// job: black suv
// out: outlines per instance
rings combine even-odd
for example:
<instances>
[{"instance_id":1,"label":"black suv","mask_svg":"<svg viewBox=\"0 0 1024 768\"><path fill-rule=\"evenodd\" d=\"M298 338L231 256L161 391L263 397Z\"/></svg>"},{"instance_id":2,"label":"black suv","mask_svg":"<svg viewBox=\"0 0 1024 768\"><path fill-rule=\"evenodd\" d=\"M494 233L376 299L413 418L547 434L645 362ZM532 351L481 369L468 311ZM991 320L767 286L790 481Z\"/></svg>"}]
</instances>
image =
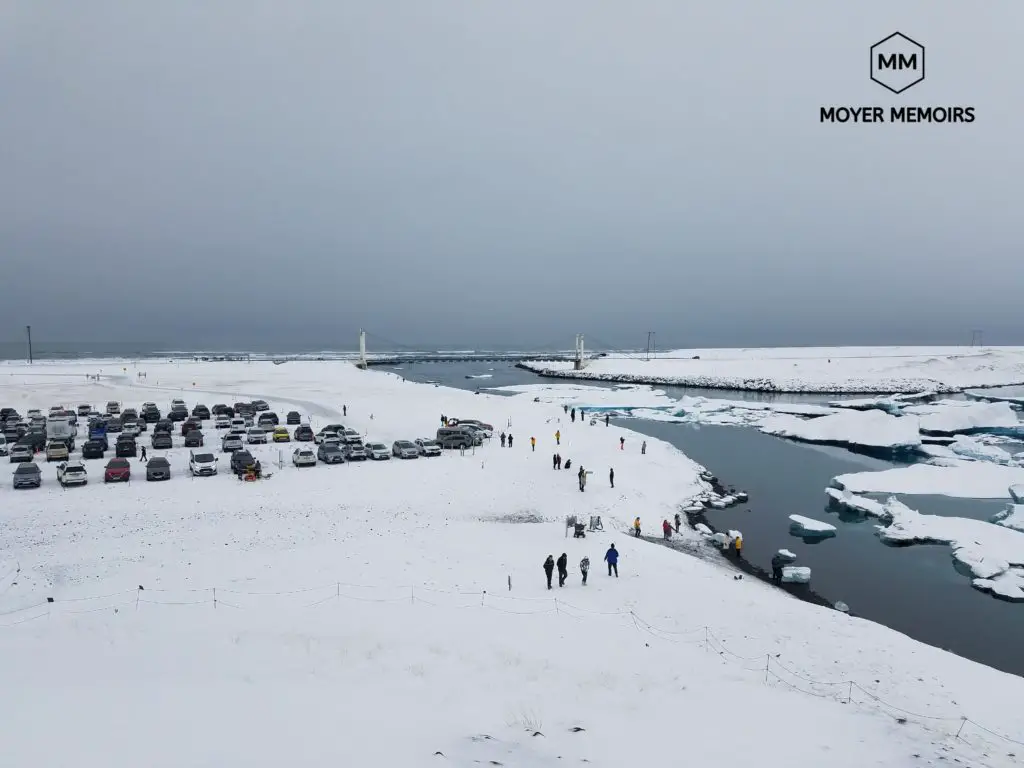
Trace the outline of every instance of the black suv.
<instances>
[{"instance_id":1,"label":"black suv","mask_svg":"<svg viewBox=\"0 0 1024 768\"><path fill-rule=\"evenodd\" d=\"M168 419L173 422L186 420L189 416L189 413L186 407L178 405L180 406L173 406L168 414Z\"/></svg>"},{"instance_id":2,"label":"black suv","mask_svg":"<svg viewBox=\"0 0 1024 768\"><path fill-rule=\"evenodd\" d=\"M287 413L286 420L287 425L297 425L301 423L301 415L296 411L292 411Z\"/></svg>"},{"instance_id":3,"label":"black suv","mask_svg":"<svg viewBox=\"0 0 1024 768\"><path fill-rule=\"evenodd\" d=\"M233 417L235 413L233 408L225 404L216 404L211 408L211 413L215 416L225 415L229 418Z\"/></svg>"},{"instance_id":4,"label":"black suv","mask_svg":"<svg viewBox=\"0 0 1024 768\"><path fill-rule=\"evenodd\" d=\"M209 408L202 404L197 404L192 410L192 417L202 420L207 420L211 418L211 413Z\"/></svg>"},{"instance_id":5,"label":"black suv","mask_svg":"<svg viewBox=\"0 0 1024 768\"><path fill-rule=\"evenodd\" d=\"M201 419L193 416L185 419L182 423L180 432L182 436L186 436L190 431L202 429Z\"/></svg>"},{"instance_id":6,"label":"black suv","mask_svg":"<svg viewBox=\"0 0 1024 768\"><path fill-rule=\"evenodd\" d=\"M259 415L257 422L257 425L267 431L272 431L279 423L278 415L272 412L264 412Z\"/></svg>"},{"instance_id":7,"label":"black suv","mask_svg":"<svg viewBox=\"0 0 1024 768\"><path fill-rule=\"evenodd\" d=\"M153 429L154 434L164 432L171 434L173 431L173 422L169 419L164 419L156 422Z\"/></svg>"},{"instance_id":8,"label":"black suv","mask_svg":"<svg viewBox=\"0 0 1024 768\"><path fill-rule=\"evenodd\" d=\"M184 443L185 447L203 447L204 443L204 437L202 432L198 429L191 429L185 436Z\"/></svg>"},{"instance_id":9,"label":"black suv","mask_svg":"<svg viewBox=\"0 0 1024 768\"><path fill-rule=\"evenodd\" d=\"M249 451L245 450L241 450L231 453L230 466L233 473L238 474L243 473L248 466L255 464L255 459Z\"/></svg>"},{"instance_id":10,"label":"black suv","mask_svg":"<svg viewBox=\"0 0 1024 768\"><path fill-rule=\"evenodd\" d=\"M101 440L94 440L90 439L83 443L82 448L82 459L99 459L104 458L106 447L105 441Z\"/></svg>"},{"instance_id":11,"label":"black suv","mask_svg":"<svg viewBox=\"0 0 1024 768\"><path fill-rule=\"evenodd\" d=\"M151 444L154 449L169 449L173 447L171 432L157 431L153 433Z\"/></svg>"},{"instance_id":12,"label":"black suv","mask_svg":"<svg viewBox=\"0 0 1024 768\"><path fill-rule=\"evenodd\" d=\"M142 420L148 423L160 422L161 418L161 413L155 405L151 405L143 408L141 414Z\"/></svg>"},{"instance_id":13,"label":"black suv","mask_svg":"<svg viewBox=\"0 0 1024 768\"><path fill-rule=\"evenodd\" d=\"M294 440L301 442L310 442L314 441L314 433L312 429L309 425L299 425L294 431Z\"/></svg>"},{"instance_id":14,"label":"black suv","mask_svg":"<svg viewBox=\"0 0 1024 768\"><path fill-rule=\"evenodd\" d=\"M119 458L135 457L137 454L137 445L135 439L130 437L121 437L116 441L115 450L115 456Z\"/></svg>"}]
</instances>

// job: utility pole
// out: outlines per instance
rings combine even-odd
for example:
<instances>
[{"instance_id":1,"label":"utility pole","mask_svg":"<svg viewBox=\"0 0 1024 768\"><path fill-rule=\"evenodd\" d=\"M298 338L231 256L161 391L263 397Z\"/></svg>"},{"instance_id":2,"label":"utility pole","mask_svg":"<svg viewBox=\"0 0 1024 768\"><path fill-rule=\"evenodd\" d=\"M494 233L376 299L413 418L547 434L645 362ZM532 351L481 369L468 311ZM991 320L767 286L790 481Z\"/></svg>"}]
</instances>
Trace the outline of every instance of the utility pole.
<instances>
[{"instance_id":1,"label":"utility pole","mask_svg":"<svg viewBox=\"0 0 1024 768\"><path fill-rule=\"evenodd\" d=\"M979 346L983 346L983 330L973 330L972 333L971 347Z\"/></svg>"},{"instance_id":2,"label":"utility pole","mask_svg":"<svg viewBox=\"0 0 1024 768\"><path fill-rule=\"evenodd\" d=\"M647 335L647 341L646 360L650 360L653 353L656 357L655 336L655 331L649 331Z\"/></svg>"},{"instance_id":3,"label":"utility pole","mask_svg":"<svg viewBox=\"0 0 1024 768\"><path fill-rule=\"evenodd\" d=\"M33 352L32 347L31 326L27 324L26 328L28 348L28 361L31 365L33 362Z\"/></svg>"}]
</instances>

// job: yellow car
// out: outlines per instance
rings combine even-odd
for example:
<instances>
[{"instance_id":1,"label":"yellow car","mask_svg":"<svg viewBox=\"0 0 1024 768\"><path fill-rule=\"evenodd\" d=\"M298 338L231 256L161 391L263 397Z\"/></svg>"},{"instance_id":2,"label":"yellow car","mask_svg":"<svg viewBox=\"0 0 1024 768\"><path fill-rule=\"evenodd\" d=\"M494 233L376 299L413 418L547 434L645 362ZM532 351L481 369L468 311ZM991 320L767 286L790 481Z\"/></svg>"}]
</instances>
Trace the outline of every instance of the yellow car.
<instances>
[{"instance_id":1,"label":"yellow car","mask_svg":"<svg viewBox=\"0 0 1024 768\"><path fill-rule=\"evenodd\" d=\"M286 427L278 427L273 430L272 437L272 442L277 443L290 442L290 436Z\"/></svg>"}]
</instances>

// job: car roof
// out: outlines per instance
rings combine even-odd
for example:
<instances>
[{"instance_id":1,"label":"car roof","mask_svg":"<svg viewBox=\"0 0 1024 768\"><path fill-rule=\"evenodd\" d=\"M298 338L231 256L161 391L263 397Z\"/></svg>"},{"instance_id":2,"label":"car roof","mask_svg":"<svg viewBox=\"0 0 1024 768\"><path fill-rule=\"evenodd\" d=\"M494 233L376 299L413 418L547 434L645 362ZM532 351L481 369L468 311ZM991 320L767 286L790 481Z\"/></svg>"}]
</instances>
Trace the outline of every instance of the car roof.
<instances>
[{"instance_id":1,"label":"car roof","mask_svg":"<svg viewBox=\"0 0 1024 768\"><path fill-rule=\"evenodd\" d=\"M40 466L34 462L20 463L15 471L16 472L40 472Z\"/></svg>"}]
</instances>

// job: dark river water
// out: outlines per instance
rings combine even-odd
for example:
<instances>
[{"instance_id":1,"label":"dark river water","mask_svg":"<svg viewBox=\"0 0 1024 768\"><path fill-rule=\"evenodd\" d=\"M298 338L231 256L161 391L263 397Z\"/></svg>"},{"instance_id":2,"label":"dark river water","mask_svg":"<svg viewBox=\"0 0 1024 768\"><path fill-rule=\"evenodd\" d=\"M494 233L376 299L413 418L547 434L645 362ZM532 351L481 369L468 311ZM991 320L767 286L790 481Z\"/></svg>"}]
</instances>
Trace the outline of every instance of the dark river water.
<instances>
[{"instance_id":1,"label":"dark river water","mask_svg":"<svg viewBox=\"0 0 1024 768\"><path fill-rule=\"evenodd\" d=\"M708 521L717 529L736 528L744 533L744 558L766 569L774 552L784 547L798 555L797 564L812 568L811 588L829 601L845 601L857 615L886 625L919 640L1005 671L1024 676L1024 656L1019 649L1024 633L1024 604L1010 604L976 591L954 567L949 547L938 545L887 547L875 536L875 522L869 519L846 519L827 509L826 485L839 473L889 468L892 464L834 448L805 445L775 438L748 427L686 425L631 419L617 422L630 429L671 443L716 474L724 484L750 493L749 503L724 510L708 510ZM433 381L448 386L469 389L561 382L542 378L505 363L435 363L405 365L396 372L414 381ZM939 496L901 496L909 507L932 514L988 519L1005 506L1001 501L957 499ZM736 400L820 403L837 398L830 396L781 395L659 387L675 397L686 395ZM789 514L799 514L838 526L837 536L811 544L789 533ZM490 373L488 380L465 378ZM601 386L600 382L562 382Z\"/></svg>"}]
</instances>

